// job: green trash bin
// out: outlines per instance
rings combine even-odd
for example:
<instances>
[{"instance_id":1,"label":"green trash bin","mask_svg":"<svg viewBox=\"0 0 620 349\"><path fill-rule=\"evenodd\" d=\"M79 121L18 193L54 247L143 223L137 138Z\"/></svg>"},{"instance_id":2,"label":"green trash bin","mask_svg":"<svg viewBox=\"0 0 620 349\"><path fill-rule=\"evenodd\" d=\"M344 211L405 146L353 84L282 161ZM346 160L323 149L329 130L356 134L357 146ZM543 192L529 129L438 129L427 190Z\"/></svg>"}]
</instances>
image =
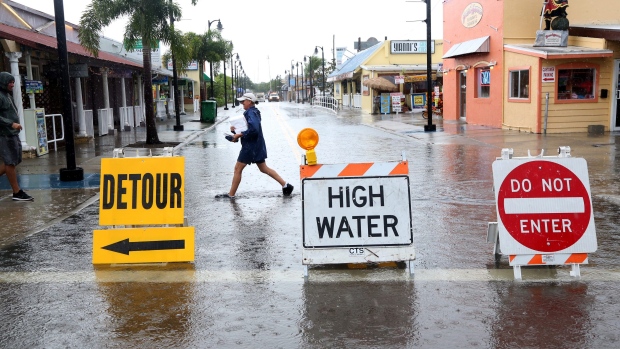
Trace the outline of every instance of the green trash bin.
<instances>
[{"instance_id":1,"label":"green trash bin","mask_svg":"<svg viewBox=\"0 0 620 349\"><path fill-rule=\"evenodd\" d=\"M206 101L202 101L201 104L201 116L200 121L203 122L214 122L216 117L217 111L216 104L217 106L217 104L215 100L208 100Z\"/></svg>"}]
</instances>

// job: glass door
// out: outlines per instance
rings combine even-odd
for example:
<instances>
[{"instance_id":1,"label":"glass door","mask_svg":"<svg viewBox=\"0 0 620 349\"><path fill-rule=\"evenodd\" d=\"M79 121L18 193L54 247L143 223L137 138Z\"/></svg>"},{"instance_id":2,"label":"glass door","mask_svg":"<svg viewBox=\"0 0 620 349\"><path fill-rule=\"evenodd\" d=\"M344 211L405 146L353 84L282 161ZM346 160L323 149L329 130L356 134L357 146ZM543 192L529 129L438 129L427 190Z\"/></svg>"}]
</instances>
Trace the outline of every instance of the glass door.
<instances>
[{"instance_id":1,"label":"glass door","mask_svg":"<svg viewBox=\"0 0 620 349\"><path fill-rule=\"evenodd\" d=\"M459 77L460 103L459 102L460 108L460 118L465 119L466 117L466 76L467 72L468 71L464 70L459 72Z\"/></svg>"}]
</instances>

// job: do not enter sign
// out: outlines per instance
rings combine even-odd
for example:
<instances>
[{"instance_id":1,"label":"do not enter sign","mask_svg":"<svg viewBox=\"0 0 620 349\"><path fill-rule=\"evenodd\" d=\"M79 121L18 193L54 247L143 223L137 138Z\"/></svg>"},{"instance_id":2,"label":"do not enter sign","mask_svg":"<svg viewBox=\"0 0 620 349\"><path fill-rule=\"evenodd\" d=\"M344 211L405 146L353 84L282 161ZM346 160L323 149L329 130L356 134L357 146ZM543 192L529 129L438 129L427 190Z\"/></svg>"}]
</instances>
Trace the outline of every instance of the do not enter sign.
<instances>
[{"instance_id":1,"label":"do not enter sign","mask_svg":"<svg viewBox=\"0 0 620 349\"><path fill-rule=\"evenodd\" d=\"M560 158L551 160L498 160L493 165L494 178L501 246L502 252L506 254L541 253L553 253L557 252L570 253L587 253L596 251L596 241L586 161L579 158Z\"/></svg>"}]
</instances>

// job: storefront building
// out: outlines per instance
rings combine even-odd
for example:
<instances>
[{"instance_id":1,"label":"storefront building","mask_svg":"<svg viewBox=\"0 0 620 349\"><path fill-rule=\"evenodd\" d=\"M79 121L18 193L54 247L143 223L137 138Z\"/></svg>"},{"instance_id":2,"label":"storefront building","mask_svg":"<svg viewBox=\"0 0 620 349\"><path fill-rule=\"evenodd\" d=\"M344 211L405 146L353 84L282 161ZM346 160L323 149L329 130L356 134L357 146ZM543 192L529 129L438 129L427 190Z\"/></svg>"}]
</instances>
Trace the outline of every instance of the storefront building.
<instances>
[{"instance_id":1,"label":"storefront building","mask_svg":"<svg viewBox=\"0 0 620 349\"><path fill-rule=\"evenodd\" d=\"M570 24L567 46L558 45L550 37L548 42L536 44L537 31L544 28L545 21L541 17L541 2L536 0L506 1L480 0L476 1L444 1L444 120L462 120L468 123L539 133L587 132L593 130L620 131L617 102L620 61L620 9L611 5L613 0L605 0L594 6L586 2L570 1L566 10Z\"/></svg>"},{"instance_id":2,"label":"storefront building","mask_svg":"<svg viewBox=\"0 0 620 349\"><path fill-rule=\"evenodd\" d=\"M119 55L102 50L96 58L78 43L78 26L67 22L65 24L71 84L71 95L76 138L90 138L97 134L101 135L110 130L123 128L127 122L127 115L132 114L140 121L143 115L141 107L143 103L138 92L141 79L142 65ZM0 50L0 70L11 72L16 78L16 88L13 92L20 120L24 120L24 111L43 108L46 115L63 113L63 109L61 96L63 92L58 65L57 43L54 17L9 0L5 0L0 8L0 42L2 46ZM61 132L60 118L54 117L46 120L48 139L59 138L57 133ZM24 131L20 136L25 151L31 151L34 147L26 138L32 131L25 122ZM105 122L100 124L98 115L104 115Z\"/></svg>"},{"instance_id":3,"label":"storefront building","mask_svg":"<svg viewBox=\"0 0 620 349\"><path fill-rule=\"evenodd\" d=\"M359 108L368 113L376 112L376 99L382 94L393 92L400 92L404 97L404 106L405 110L413 108L411 95L415 94L424 95L427 90L426 78L427 70L426 40L386 40L360 52L343 63L340 68L328 76L327 81L334 83L334 96L345 107ZM443 54L443 43L438 40L433 40L431 46L432 57L433 85L441 88L441 77L443 70L441 66L441 58ZM396 85L396 91L383 89L379 86L367 86L364 82L378 77L382 77Z\"/></svg>"}]
</instances>

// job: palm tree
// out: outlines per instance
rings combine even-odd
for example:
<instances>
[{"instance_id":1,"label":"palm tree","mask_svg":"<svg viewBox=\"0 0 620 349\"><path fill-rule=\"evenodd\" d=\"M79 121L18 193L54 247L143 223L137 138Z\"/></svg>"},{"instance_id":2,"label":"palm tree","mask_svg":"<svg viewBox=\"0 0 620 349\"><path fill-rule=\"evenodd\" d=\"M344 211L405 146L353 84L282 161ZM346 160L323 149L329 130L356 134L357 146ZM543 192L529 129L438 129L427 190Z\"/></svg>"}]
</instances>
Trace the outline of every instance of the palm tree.
<instances>
[{"instance_id":1,"label":"palm tree","mask_svg":"<svg viewBox=\"0 0 620 349\"><path fill-rule=\"evenodd\" d=\"M99 48L99 40L102 29L119 17L128 17L128 23L125 30L124 43L126 49L131 50L135 48L138 41L141 40L143 49L143 74L145 86L144 91L146 122L146 144L155 144L160 143L157 132L153 107L151 61L151 47L159 41L169 44L174 36L169 24L168 19L172 16L176 19L181 19L181 9L179 5L171 0L92 0L83 13L80 20L80 28L78 36L82 45L95 56L98 56ZM198 0L191 0L193 6Z\"/></svg>"}]
</instances>

